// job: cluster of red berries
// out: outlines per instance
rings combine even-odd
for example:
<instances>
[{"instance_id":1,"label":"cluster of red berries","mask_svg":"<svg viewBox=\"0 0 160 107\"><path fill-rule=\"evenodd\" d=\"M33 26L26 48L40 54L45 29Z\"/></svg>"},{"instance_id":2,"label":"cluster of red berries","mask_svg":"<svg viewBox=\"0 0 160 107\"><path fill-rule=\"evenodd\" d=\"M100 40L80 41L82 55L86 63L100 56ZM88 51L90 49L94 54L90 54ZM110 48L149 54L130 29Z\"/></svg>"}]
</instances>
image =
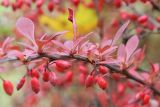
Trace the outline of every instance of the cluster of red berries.
<instances>
[{"instance_id":1,"label":"cluster of red berries","mask_svg":"<svg viewBox=\"0 0 160 107\"><path fill-rule=\"evenodd\" d=\"M31 79L30 80L31 90L32 88L33 92L38 93L40 90L40 72L42 75L41 77L44 82L50 82L50 84L54 86L57 85L61 85L72 82L73 76L73 71L69 70L68 70L71 66L71 64L67 61L62 60L58 60L53 64L55 64L55 68L58 72L62 73L66 72L63 78L59 79L59 77L58 79L56 73L48 70L45 68L41 73L40 70L34 69L29 70L27 74L27 75L23 76L19 81L16 87L18 89L16 90L20 90L24 85L26 80L26 78L28 75ZM79 79L80 83L83 83L86 87L90 87L97 83L100 88L104 90L108 87L108 84L104 76L107 72L108 74L108 70L107 68L103 66L99 66L98 70L99 72L99 74L95 75L93 75L93 73L88 74L87 69L83 64L80 64L78 68L81 74L79 75ZM6 80L3 80L3 87L5 91L8 95L12 95L13 91L14 90L13 85L10 81Z\"/></svg>"},{"instance_id":2,"label":"cluster of red berries","mask_svg":"<svg viewBox=\"0 0 160 107\"><path fill-rule=\"evenodd\" d=\"M1 3L2 6L7 7L11 6L13 11L18 10L16 9L20 9L25 5L29 7L31 7L32 3L36 3L35 4L38 9L42 7L43 4L45 4L45 0L36 0L38 1L34 0L30 1L31 0L24 0L26 1L22 0L16 0L16 2L9 2L9 0L3 0ZM47 8L51 13L53 11L54 7L54 2L53 1L49 1L47 4Z\"/></svg>"},{"instance_id":3,"label":"cluster of red berries","mask_svg":"<svg viewBox=\"0 0 160 107\"><path fill-rule=\"evenodd\" d=\"M135 3L135 2L139 0L115 0L114 1L114 6L118 8L120 8L122 6L123 2L127 4L127 5ZM149 0L140 0L143 4L144 3L151 2Z\"/></svg>"},{"instance_id":4,"label":"cluster of red berries","mask_svg":"<svg viewBox=\"0 0 160 107\"><path fill-rule=\"evenodd\" d=\"M150 99L150 95L143 92L139 92L138 94L137 92L136 98L141 101L142 101L142 105L145 105L149 103Z\"/></svg>"}]
</instances>

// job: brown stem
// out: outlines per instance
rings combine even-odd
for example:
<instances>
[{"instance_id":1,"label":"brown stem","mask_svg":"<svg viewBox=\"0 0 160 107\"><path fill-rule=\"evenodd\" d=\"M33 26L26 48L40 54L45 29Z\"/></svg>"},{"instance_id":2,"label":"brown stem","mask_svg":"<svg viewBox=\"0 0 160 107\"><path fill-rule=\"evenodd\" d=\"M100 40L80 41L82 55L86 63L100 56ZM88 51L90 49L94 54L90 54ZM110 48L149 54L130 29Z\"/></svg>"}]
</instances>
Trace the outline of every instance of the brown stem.
<instances>
[{"instance_id":1,"label":"brown stem","mask_svg":"<svg viewBox=\"0 0 160 107\"><path fill-rule=\"evenodd\" d=\"M51 61L62 59L65 60L69 59L73 59L86 62L91 64L94 65L96 64L98 66L100 65L105 66L110 69L113 73L118 73L123 75L127 78L135 81L151 89L155 95L159 95L160 97L160 91L157 89L152 85L136 77L131 74L126 70L121 70L118 68L112 65L106 64L101 64L94 62L96 61L91 61L86 57L85 57L78 55L57 55L59 54L49 55L44 53L42 54L41 54L29 57L26 60L26 62L28 62L42 58L47 58ZM20 59L17 58L2 58L4 59L0 59L0 63L2 63L10 61L16 61Z\"/></svg>"},{"instance_id":2,"label":"brown stem","mask_svg":"<svg viewBox=\"0 0 160 107\"><path fill-rule=\"evenodd\" d=\"M152 0L150 0L150 2L155 10L156 10L160 12L160 7Z\"/></svg>"}]
</instances>

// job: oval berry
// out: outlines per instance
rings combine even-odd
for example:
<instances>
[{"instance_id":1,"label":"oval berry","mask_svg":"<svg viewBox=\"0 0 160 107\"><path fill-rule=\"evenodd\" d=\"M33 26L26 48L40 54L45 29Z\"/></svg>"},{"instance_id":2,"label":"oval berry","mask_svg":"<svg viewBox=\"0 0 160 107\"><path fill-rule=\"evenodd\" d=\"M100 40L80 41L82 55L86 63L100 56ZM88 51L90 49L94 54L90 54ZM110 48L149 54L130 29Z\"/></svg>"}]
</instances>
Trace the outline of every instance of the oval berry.
<instances>
[{"instance_id":1,"label":"oval berry","mask_svg":"<svg viewBox=\"0 0 160 107\"><path fill-rule=\"evenodd\" d=\"M33 69L30 71L30 76L33 77L39 78L39 74L37 70Z\"/></svg>"},{"instance_id":2,"label":"oval berry","mask_svg":"<svg viewBox=\"0 0 160 107\"><path fill-rule=\"evenodd\" d=\"M57 68L61 69L59 70L64 70L69 68L70 66L71 68L71 64L67 61L61 60L59 60L55 62Z\"/></svg>"},{"instance_id":3,"label":"oval berry","mask_svg":"<svg viewBox=\"0 0 160 107\"><path fill-rule=\"evenodd\" d=\"M54 7L54 6L53 2L49 2L47 6L48 9L51 13L53 11Z\"/></svg>"},{"instance_id":4,"label":"oval berry","mask_svg":"<svg viewBox=\"0 0 160 107\"><path fill-rule=\"evenodd\" d=\"M146 94L143 99L142 104L143 105L144 105L148 104L150 100L150 96Z\"/></svg>"},{"instance_id":5,"label":"oval berry","mask_svg":"<svg viewBox=\"0 0 160 107\"><path fill-rule=\"evenodd\" d=\"M23 86L25 82L25 77L22 77L17 85L16 89L17 87L17 90L20 90Z\"/></svg>"},{"instance_id":6,"label":"oval berry","mask_svg":"<svg viewBox=\"0 0 160 107\"><path fill-rule=\"evenodd\" d=\"M43 81L48 82L49 80L50 72L46 71L43 72L43 78L42 76Z\"/></svg>"},{"instance_id":7,"label":"oval berry","mask_svg":"<svg viewBox=\"0 0 160 107\"><path fill-rule=\"evenodd\" d=\"M86 88L87 87L91 87L94 83L94 77L92 75L88 75L85 81Z\"/></svg>"},{"instance_id":8,"label":"oval berry","mask_svg":"<svg viewBox=\"0 0 160 107\"><path fill-rule=\"evenodd\" d=\"M3 83L3 87L6 93L7 94L11 96L14 90L13 84L9 81L8 80L4 80Z\"/></svg>"},{"instance_id":9,"label":"oval berry","mask_svg":"<svg viewBox=\"0 0 160 107\"><path fill-rule=\"evenodd\" d=\"M148 16L147 15L143 15L138 18L138 22L141 24L143 24L148 21Z\"/></svg>"},{"instance_id":10,"label":"oval berry","mask_svg":"<svg viewBox=\"0 0 160 107\"><path fill-rule=\"evenodd\" d=\"M72 71L68 71L65 75L65 82L71 82L73 78L73 72Z\"/></svg>"},{"instance_id":11,"label":"oval berry","mask_svg":"<svg viewBox=\"0 0 160 107\"><path fill-rule=\"evenodd\" d=\"M79 68L78 68L81 73L86 74L87 74L87 70L85 66L83 65L79 65Z\"/></svg>"},{"instance_id":12,"label":"oval berry","mask_svg":"<svg viewBox=\"0 0 160 107\"><path fill-rule=\"evenodd\" d=\"M106 80L102 77L98 77L97 80L97 82L100 88L103 89L103 90L107 88L107 84Z\"/></svg>"},{"instance_id":13,"label":"oval berry","mask_svg":"<svg viewBox=\"0 0 160 107\"><path fill-rule=\"evenodd\" d=\"M40 86L39 81L36 77L32 77L34 78L31 78L31 87L34 92L37 93L40 91Z\"/></svg>"},{"instance_id":14,"label":"oval berry","mask_svg":"<svg viewBox=\"0 0 160 107\"><path fill-rule=\"evenodd\" d=\"M105 66L99 66L99 72L103 74L106 74L108 70Z\"/></svg>"}]
</instances>

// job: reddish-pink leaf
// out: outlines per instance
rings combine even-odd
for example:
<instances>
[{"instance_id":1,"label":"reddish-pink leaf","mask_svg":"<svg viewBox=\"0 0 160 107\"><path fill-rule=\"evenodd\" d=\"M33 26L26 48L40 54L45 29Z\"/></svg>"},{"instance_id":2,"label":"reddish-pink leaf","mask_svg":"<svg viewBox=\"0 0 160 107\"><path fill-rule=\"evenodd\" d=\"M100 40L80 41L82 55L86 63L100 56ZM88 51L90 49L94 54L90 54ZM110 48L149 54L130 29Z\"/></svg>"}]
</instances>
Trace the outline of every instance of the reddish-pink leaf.
<instances>
[{"instance_id":1,"label":"reddish-pink leaf","mask_svg":"<svg viewBox=\"0 0 160 107\"><path fill-rule=\"evenodd\" d=\"M118 49L118 53L117 54L118 60L122 61L120 62L125 62L126 54L126 50L124 44L121 44Z\"/></svg>"},{"instance_id":2,"label":"reddish-pink leaf","mask_svg":"<svg viewBox=\"0 0 160 107\"><path fill-rule=\"evenodd\" d=\"M35 44L35 40L34 33L35 28L33 23L30 19L23 17L22 17L18 19L16 23L17 30L24 36L28 38L28 39L32 41L33 44Z\"/></svg>"},{"instance_id":3,"label":"reddish-pink leaf","mask_svg":"<svg viewBox=\"0 0 160 107\"><path fill-rule=\"evenodd\" d=\"M156 73L158 73L159 69L159 64L158 63L152 64L154 63L150 63L151 65L152 71Z\"/></svg>"},{"instance_id":4,"label":"reddish-pink leaf","mask_svg":"<svg viewBox=\"0 0 160 107\"><path fill-rule=\"evenodd\" d=\"M137 36L132 36L134 37L131 37L128 41L126 45L126 49L127 55L126 61L130 60L129 59L136 49L139 43L139 40Z\"/></svg>"},{"instance_id":5,"label":"reddish-pink leaf","mask_svg":"<svg viewBox=\"0 0 160 107\"><path fill-rule=\"evenodd\" d=\"M118 46L112 46L114 47L110 47L110 48L105 50L102 54L103 55L108 55L116 51L117 47Z\"/></svg>"},{"instance_id":6,"label":"reddish-pink leaf","mask_svg":"<svg viewBox=\"0 0 160 107\"><path fill-rule=\"evenodd\" d=\"M72 9L68 8L69 13L68 20L72 22L73 24L73 16L74 18L73 14L74 14Z\"/></svg>"},{"instance_id":7,"label":"reddish-pink leaf","mask_svg":"<svg viewBox=\"0 0 160 107\"><path fill-rule=\"evenodd\" d=\"M2 50L4 51L8 46L14 39L14 38L7 37L4 41L2 45Z\"/></svg>"},{"instance_id":8,"label":"reddish-pink leaf","mask_svg":"<svg viewBox=\"0 0 160 107\"><path fill-rule=\"evenodd\" d=\"M127 21L127 22L123 24L117 32L113 40L111 45L114 45L120 37L120 35L121 37L123 33L127 27L129 25L130 21Z\"/></svg>"}]
</instances>

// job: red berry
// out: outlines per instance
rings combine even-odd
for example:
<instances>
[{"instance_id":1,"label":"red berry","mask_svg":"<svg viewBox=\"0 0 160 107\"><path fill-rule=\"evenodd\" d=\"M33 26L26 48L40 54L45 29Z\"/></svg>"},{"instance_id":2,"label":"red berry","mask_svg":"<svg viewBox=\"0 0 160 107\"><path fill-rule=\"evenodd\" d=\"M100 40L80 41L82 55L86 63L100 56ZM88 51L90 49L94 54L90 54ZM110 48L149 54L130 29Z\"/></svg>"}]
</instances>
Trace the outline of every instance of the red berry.
<instances>
[{"instance_id":1,"label":"red berry","mask_svg":"<svg viewBox=\"0 0 160 107\"><path fill-rule=\"evenodd\" d=\"M97 82L100 88L104 90L105 89L106 89L108 84L107 84L106 80L102 77L98 77L97 80Z\"/></svg>"},{"instance_id":2,"label":"red berry","mask_svg":"<svg viewBox=\"0 0 160 107\"><path fill-rule=\"evenodd\" d=\"M129 14L126 12L121 12L120 15L122 20L127 20L129 18Z\"/></svg>"},{"instance_id":3,"label":"red berry","mask_svg":"<svg viewBox=\"0 0 160 107\"><path fill-rule=\"evenodd\" d=\"M37 70L33 69L30 71L30 76L33 77L39 78L39 74Z\"/></svg>"},{"instance_id":4,"label":"red berry","mask_svg":"<svg viewBox=\"0 0 160 107\"><path fill-rule=\"evenodd\" d=\"M53 2L49 2L47 6L48 9L51 13L53 11L54 7L54 6Z\"/></svg>"},{"instance_id":5,"label":"red berry","mask_svg":"<svg viewBox=\"0 0 160 107\"><path fill-rule=\"evenodd\" d=\"M118 91L119 93L123 93L125 90L125 85L121 83L119 84L118 85Z\"/></svg>"},{"instance_id":6,"label":"red berry","mask_svg":"<svg viewBox=\"0 0 160 107\"><path fill-rule=\"evenodd\" d=\"M9 81L8 80L4 80L3 83L3 87L6 93L7 94L11 96L14 90L13 84Z\"/></svg>"},{"instance_id":7,"label":"red berry","mask_svg":"<svg viewBox=\"0 0 160 107\"><path fill-rule=\"evenodd\" d=\"M139 17L138 20L139 23L142 24L146 23L148 20L148 16L147 15L143 15Z\"/></svg>"},{"instance_id":8,"label":"red berry","mask_svg":"<svg viewBox=\"0 0 160 107\"><path fill-rule=\"evenodd\" d=\"M85 83L86 75L82 73L79 75L79 80L80 84L84 85Z\"/></svg>"},{"instance_id":9,"label":"red berry","mask_svg":"<svg viewBox=\"0 0 160 107\"><path fill-rule=\"evenodd\" d=\"M144 105L148 104L150 100L150 96L146 94L143 99L142 104L143 105Z\"/></svg>"},{"instance_id":10,"label":"red berry","mask_svg":"<svg viewBox=\"0 0 160 107\"><path fill-rule=\"evenodd\" d=\"M87 74L87 70L85 66L83 65L79 65L79 71L84 74Z\"/></svg>"},{"instance_id":11,"label":"red berry","mask_svg":"<svg viewBox=\"0 0 160 107\"><path fill-rule=\"evenodd\" d=\"M16 3L12 3L12 10L15 11L16 11L17 8Z\"/></svg>"},{"instance_id":12,"label":"red berry","mask_svg":"<svg viewBox=\"0 0 160 107\"><path fill-rule=\"evenodd\" d=\"M76 6L78 6L80 2L80 0L72 0L73 4Z\"/></svg>"},{"instance_id":13,"label":"red berry","mask_svg":"<svg viewBox=\"0 0 160 107\"><path fill-rule=\"evenodd\" d=\"M17 90L20 90L23 86L25 82L25 77L22 77L17 85Z\"/></svg>"},{"instance_id":14,"label":"red berry","mask_svg":"<svg viewBox=\"0 0 160 107\"><path fill-rule=\"evenodd\" d=\"M4 0L1 2L1 6L2 5L6 7L10 6L9 5L9 0Z\"/></svg>"},{"instance_id":15,"label":"red berry","mask_svg":"<svg viewBox=\"0 0 160 107\"><path fill-rule=\"evenodd\" d=\"M49 80L50 78L50 82L53 86L57 85L57 81L58 81L56 74L53 72L50 73L50 77Z\"/></svg>"},{"instance_id":16,"label":"red berry","mask_svg":"<svg viewBox=\"0 0 160 107\"><path fill-rule=\"evenodd\" d=\"M115 7L120 8L122 4L122 1L120 0L114 0L114 3Z\"/></svg>"},{"instance_id":17,"label":"red berry","mask_svg":"<svg viewBox=\"0 0 160 107\"><path fill-rule=\"evenodd\" d=\"M69 68L70 66L71 68L71 64L67 61L61 60L59 60L55 62L57 68L64 71L64 70Z\"/></svg>"},{"instance_id":18,"label":"red berry","mask_svg":"<svg viewBox=\"0 0 160 107\"><path fill-rule=\"evenodd\" d=\"M68 71L65 75L65 82L71 82L73 77L73 72L72 71Z\"/></svg>"},{"instance_id":19,"label":"red berry","mask_svg":"<svg viewBox=\"0 0 160 107\"><path fill-rule=\"evenodd\" d=\"M32 77L34 78L31 78L31 87L34 92L37 93L40 91L40 86L39 81L36 77Z\"/></svg>"},{"instance_id":20,"label":"red berry","mask_svg":"<svg viewBox=\"0 0 160 107\"><path fill-rule=\"evenodd\" d=\"M43 81L48 82L49 80L50 72L46 71L43 72L43 78L42 76Z\"/></svg>"},{"instance_id":21,"label":"red berry","mask_svg":"<svg viewBox=\"0 0 160 107\"><path fill-rule=\"evenodd\" d=\"M108 69L104 66L99 66L99 72L103 74L106 74L108 71Z\"/></svg>"},{"instance_id":22,"label":"red berry","mask_svg":"<svg viewBox=\"0 0 160 107\"><path fill-rule=\"evenodd\" d=\"M135 3L137 1L135 0L129 0L130 3Z\"/></svg>"},{"instance_id":23,"label":"red berry","mask_svg":"<svg viewBox=\"0 0 160 107\"><path fill-rule=\"evenodd\" d=\"M158 15L157 20L160 24L160 16L159 17Z\"/></svg>"},{"instance_id":24,"label":"red berry","mask_svg":"<svg viewBox=\"0 0 160 107\"><path fill-rule=\"evenodd\" d=\"M149 0L140 0L141 2L145 3Z\"/></svg>"},{"instance_id":25,"label":"red berry","mask_svg":"<svg viewBox=\"0 0 160 107\"><path fill-rule=\"evenodd\" d=\"M37 8L39 8L43 5L44 1L45 0L37 0L36 4Z\"/></svg>"},{"instance_id":26,"label":"red berry","mask_svg":"<svg viewBox=\"0 0 160 107\"><path fill-rule=\"evenodd\" d=\"M23 4L23 0L18 0L17 3L17 8L21 8Z\"/></svg>"},{"instance_id":27,"label":"red berry","mask_svg":"<svg viewBox=\"0 0 160 107\"><path fill-rule=\"evenodd\" d=\"M136 21L138 17L136 14L129 14L130 19L134 21Z\"/></svg>"},{"instance_id":28,"label":"red berry","mask_svg":"<svg viewBox=\"0 0 160 107\"><path fill-rule=\"evenodd\" d=\"M87 87L91 87L94 83L94 77L92 75L88 75L88 76L85 81L86 88Z\"/></svg>"}]
</instances>

